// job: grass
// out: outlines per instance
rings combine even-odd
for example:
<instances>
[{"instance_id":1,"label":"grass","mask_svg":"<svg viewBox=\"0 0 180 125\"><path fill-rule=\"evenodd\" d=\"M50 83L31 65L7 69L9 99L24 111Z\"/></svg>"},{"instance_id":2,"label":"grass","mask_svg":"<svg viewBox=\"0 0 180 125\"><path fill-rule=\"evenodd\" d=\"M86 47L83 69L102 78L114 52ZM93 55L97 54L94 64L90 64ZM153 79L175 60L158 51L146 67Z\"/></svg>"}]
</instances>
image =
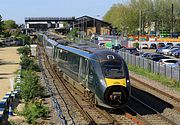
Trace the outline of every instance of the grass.
<instances>
[{"instance_id":1,"label":"grass","mask_svg":"<svg viewBox=\"0 0 180 125\"><path fill-rule=\"evenodd\" d=\"M173 88L178 91L180 91L180 82L173 79L168 78L162 75L157 74L150 72L150 71L136 66L128 65L129 70L139 75L141 75L146 77L152 80L158 81L159 82L169 87Z\"/></svg>"}]
</instances>

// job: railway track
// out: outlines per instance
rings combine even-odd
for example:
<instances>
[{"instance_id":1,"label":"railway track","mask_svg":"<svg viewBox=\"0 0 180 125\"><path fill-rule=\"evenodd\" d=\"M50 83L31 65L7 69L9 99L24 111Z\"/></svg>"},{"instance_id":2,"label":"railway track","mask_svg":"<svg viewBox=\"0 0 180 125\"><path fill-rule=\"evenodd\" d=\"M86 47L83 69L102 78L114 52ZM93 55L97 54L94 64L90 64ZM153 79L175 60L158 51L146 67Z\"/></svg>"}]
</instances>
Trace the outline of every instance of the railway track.
<instances>
[{"instance_id":1,"label":"railway track","mask_svg":"<svg viewBox=\"0 0 180 125\"><path fill-rule=\"evenodd\" d=\"M161 90L150 85L149 85L146 83L136 78L131 75L130 78L131 76L131 80L136 84L131 85L137 88L140 88L142 90L148 90L148 92L154 95L155 95L165 101L173 105L174 110L176 110L180 112L180 99L163 91L164 90Z\"/></svg>"},{"instance_id":2,"label":"railway track","mask_svg":"<svg viewBox=\"0 0 180 125\"><path fill-rule=\"evenodd\" d=\"M156 111L155 116L156 114L161 115L167 119L167 120L169 119L172 125L173 124L179 124L180 122L180 107L179 109L180 100L177 98L171 95L151 86L146 83L131 76L131 83L133 83L134 84L132 88L132 95L139 99L142 102L147 104ZM149 117L147 112L147 114L143 116L146 117L147 115L150 119L151 115L149 115Z\"/></svg>"},{"instance_id":3,"label":"railway track","mask_svg":"<svg viewBox=\"0 0 180 125\"><path fill-rule=\"evenodd\" d=\"M141 121L145 124L152 125L176 125L179 123L176 123L172 120L171 120L167 117L160 113L158 111L147 104L145 103L133 96L132 95L130 100L132 103L126 107L128 108L128 109L135 113L138 118L142 120Z\"/></svg>"}]
</instances>

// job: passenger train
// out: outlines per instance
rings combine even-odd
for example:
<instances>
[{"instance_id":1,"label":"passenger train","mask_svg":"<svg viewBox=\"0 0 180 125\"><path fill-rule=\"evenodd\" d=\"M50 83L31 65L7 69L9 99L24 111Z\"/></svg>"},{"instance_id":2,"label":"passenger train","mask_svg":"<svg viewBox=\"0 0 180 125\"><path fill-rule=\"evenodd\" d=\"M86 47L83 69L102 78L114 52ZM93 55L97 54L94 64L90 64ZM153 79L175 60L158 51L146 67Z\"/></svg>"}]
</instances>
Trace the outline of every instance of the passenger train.
<instances>
[{"instance_id":1,"label":"passenger train","mask_svg":"<svg viewBox=\"0 0 180 125\"><path fill-rule=\"evenodd\" d=\"M79 84L84 87L95 95L94 97L98 105L110 108L120 108L125 106L130 96L131 92L130 80L127 66L125 62L121 56L109 50L98 48L93 48L86 45L71 45L65 46L53 40L49 39L46 35L42 34L38 34L39 41L42 41L49 59L55 61L58 66L63 72L65 78L72 81L75 87Z\"/></svg>"}]
</instances>

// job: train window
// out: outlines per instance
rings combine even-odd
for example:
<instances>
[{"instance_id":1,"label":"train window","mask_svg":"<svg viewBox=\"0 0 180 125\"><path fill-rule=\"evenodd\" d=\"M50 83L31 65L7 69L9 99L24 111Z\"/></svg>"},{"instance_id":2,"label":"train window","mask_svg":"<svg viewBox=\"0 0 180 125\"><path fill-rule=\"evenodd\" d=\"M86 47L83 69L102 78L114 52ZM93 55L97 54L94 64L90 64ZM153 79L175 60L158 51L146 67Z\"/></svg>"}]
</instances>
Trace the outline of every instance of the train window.
<instances>
[{"instance_id":1,"label":"train window","mask_svg":"<svg viewBox=\"0 0 180 125\"><path fill-rule=\"evenodd\" d=\"M124 69L122 63L116 62L105 62L103 65L103 73L106 78L112 78L117 79L126 77L125 76L125 74Z\"/></svg>"},{"instance_id":2,"label":"train window","mask_svg":"<svg viewBox=\"0 0 180 125\"><path fill-rule=\"evenodd\" d=\"M82 59L82 65L81 63L82 67L82 77L86 77L85 76L87 73L87 59L85 58Z\"/></svg>"}]
</instances>

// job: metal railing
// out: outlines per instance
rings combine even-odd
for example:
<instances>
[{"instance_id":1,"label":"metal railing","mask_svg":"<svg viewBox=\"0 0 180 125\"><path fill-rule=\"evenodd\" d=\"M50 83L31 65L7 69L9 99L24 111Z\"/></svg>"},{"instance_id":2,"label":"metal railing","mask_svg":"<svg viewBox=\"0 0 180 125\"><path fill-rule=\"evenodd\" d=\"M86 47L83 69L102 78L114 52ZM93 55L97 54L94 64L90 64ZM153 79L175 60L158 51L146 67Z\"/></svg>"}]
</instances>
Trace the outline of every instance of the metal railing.
<instances>
[{"instance_id":1,"label":"metal railing","mask_svg":"<svg viewBox=\"0 0 180 125\"><path fill-rule=\"evenodd\" d=\"M173 79L175 80L180 81L180 68L178 67L174 67L165 65L161 65L160 63L147 59L142 57L133 55L128 53L119 51L118 53L121 55L126 62L128 64L129 64L146 69L153 73L159 74L167 77L173 80Z\"/></svg>"}]
</instances>

